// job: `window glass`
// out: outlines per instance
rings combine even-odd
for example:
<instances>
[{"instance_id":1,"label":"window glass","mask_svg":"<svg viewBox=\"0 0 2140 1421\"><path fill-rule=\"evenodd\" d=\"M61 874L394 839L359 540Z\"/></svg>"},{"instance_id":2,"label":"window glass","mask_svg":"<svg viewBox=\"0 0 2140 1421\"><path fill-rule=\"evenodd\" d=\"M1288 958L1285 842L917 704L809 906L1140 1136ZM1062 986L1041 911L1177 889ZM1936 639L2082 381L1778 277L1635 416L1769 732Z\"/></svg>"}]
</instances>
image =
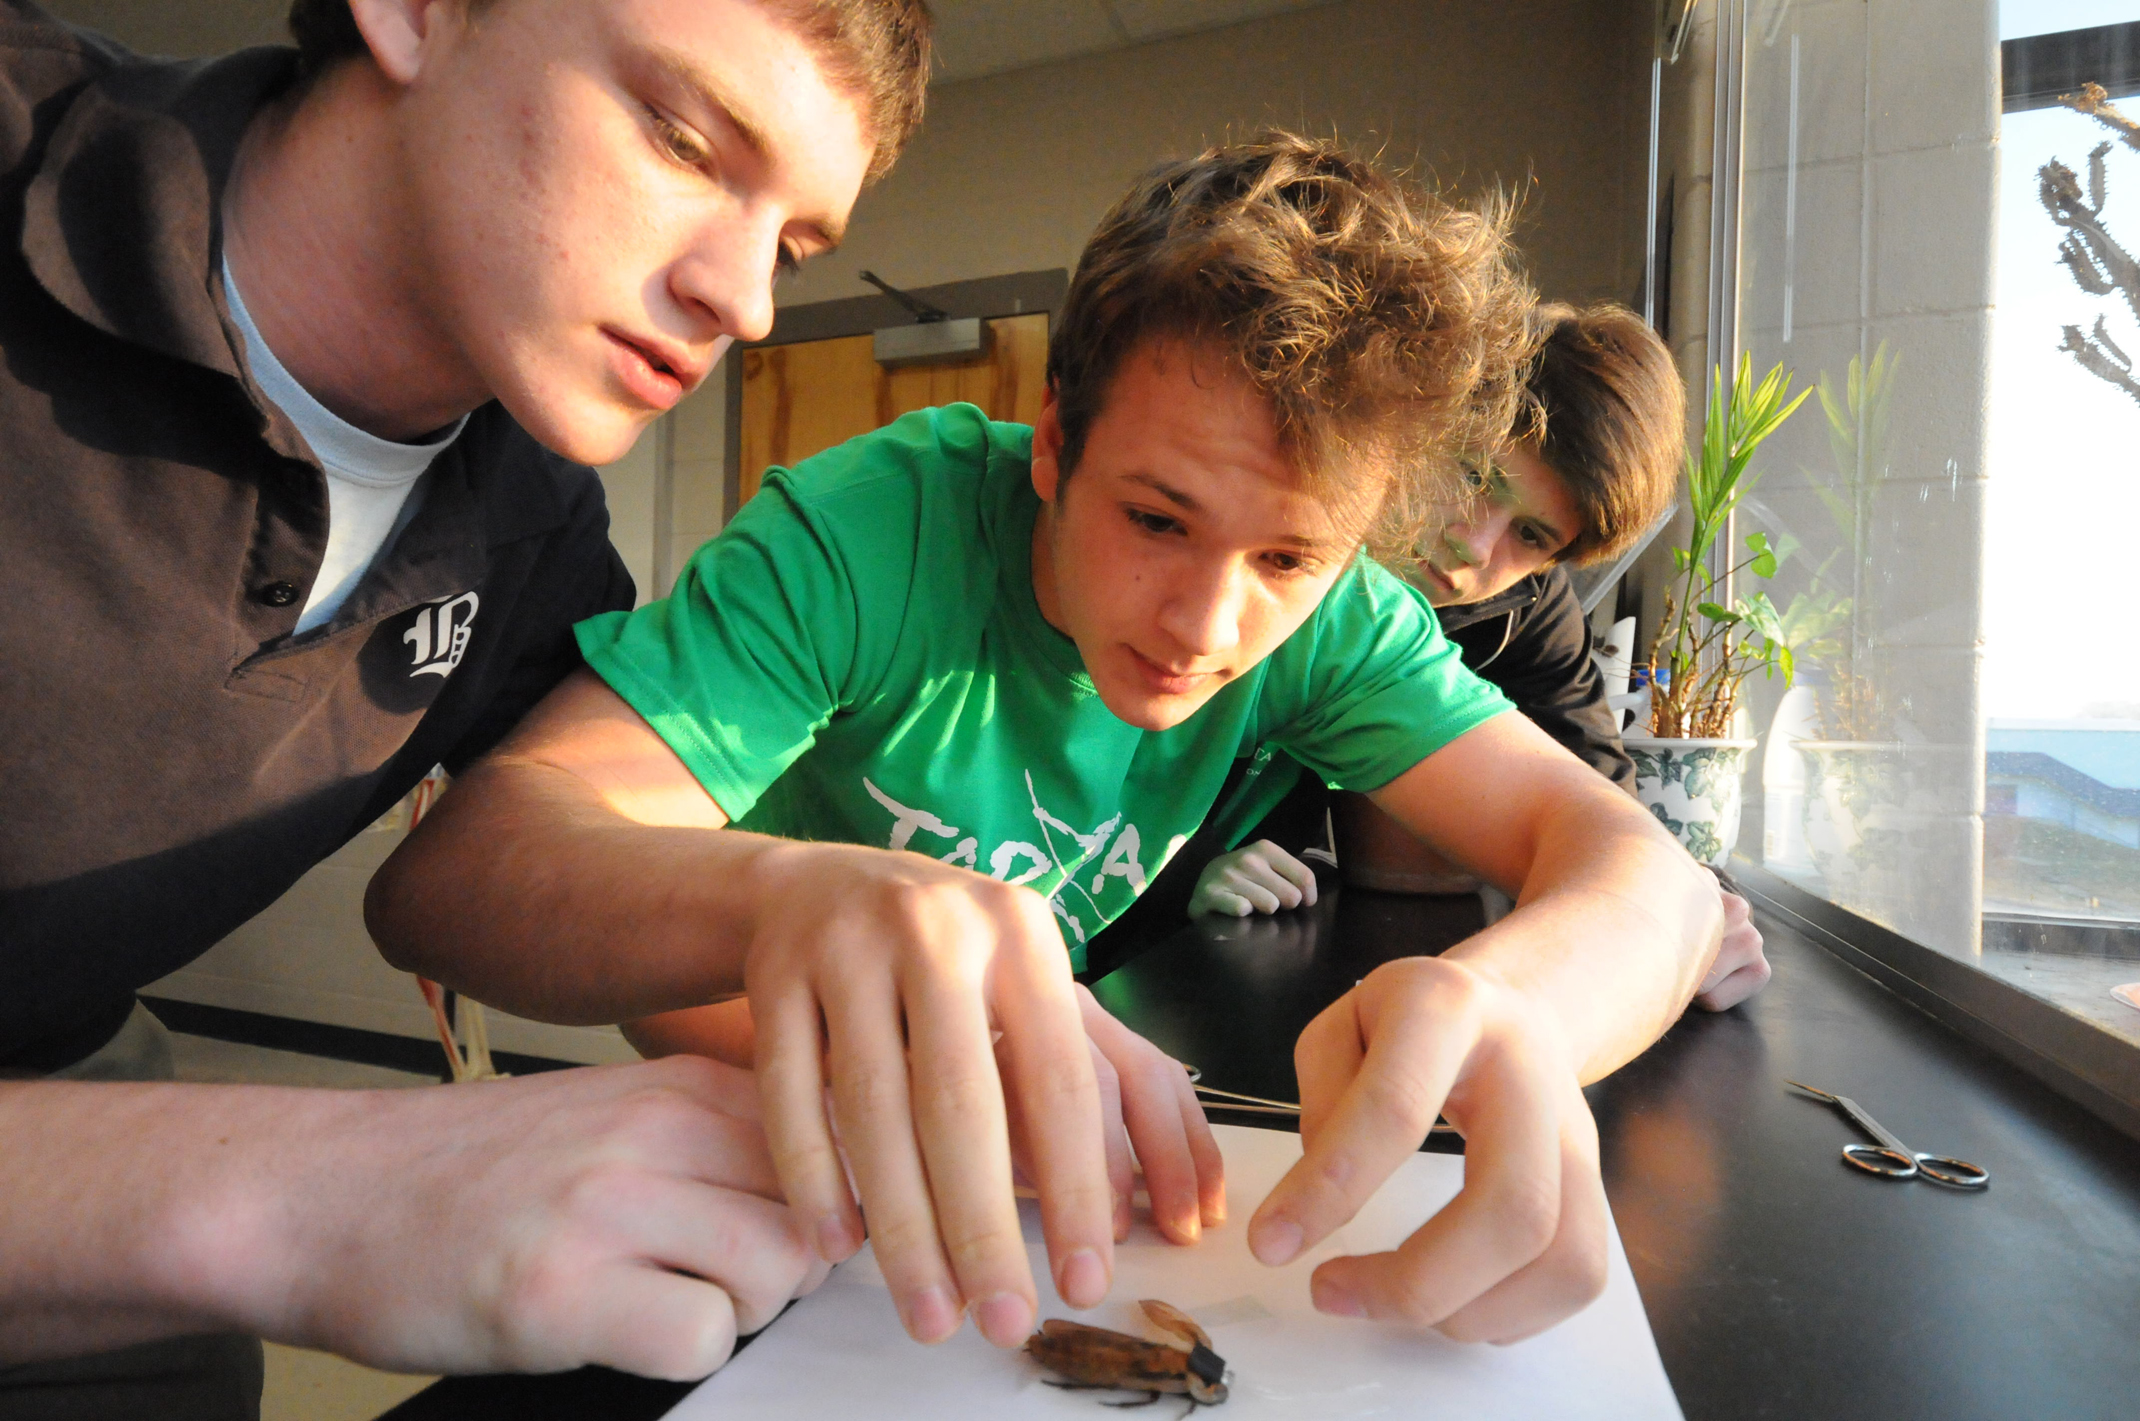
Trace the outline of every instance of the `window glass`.
<instances>
[{"instance_id":1,"label":"window glass","mask_svg":"<svg viewBox=\"0 0 2140 1421\"><path fill-rule=\"evenodd\" d=\"M1740 512L1740 536L1763 530L1789 550L1767 590L1795 640L1798 684L1754 682L1747 707L1765 742L1740 851L1811 891L2140 1042L2140 986L2129 1005L2114 989L2140 981L2140 601L2131 567L2140 506L2140 131L2056 103L2001 112L2001 62L2078 63L2112 98L2139 93L2140 0L1931 0L1913 6L1755 1L1749 5L1738 342L1761 370L1781 361L1813 395L1756 459L1763 480Z\"/></svg>"}]
</instances>

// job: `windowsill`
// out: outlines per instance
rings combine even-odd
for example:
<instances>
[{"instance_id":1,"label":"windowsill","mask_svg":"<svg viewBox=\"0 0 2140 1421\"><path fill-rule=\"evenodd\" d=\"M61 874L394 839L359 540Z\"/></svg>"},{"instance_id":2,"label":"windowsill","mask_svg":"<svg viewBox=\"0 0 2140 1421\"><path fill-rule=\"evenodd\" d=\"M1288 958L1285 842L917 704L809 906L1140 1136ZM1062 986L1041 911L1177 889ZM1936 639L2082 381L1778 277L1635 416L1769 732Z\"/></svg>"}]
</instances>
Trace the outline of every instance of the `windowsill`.
<instances>
[{"instance_id":1,"label":"windowsill","mask_svg":"<svg viewBox=\"0 0 2140 1421\"><path fill-rule=\"evenodd\" d=\"M1751 898L1829 951L1945 1025L2030 1074L2130 1136L2140 1140L2140 1013L2109 997L2108 988L2116 982L2140 980L2140 960L2000 950L1970 962L1946 956L1835 905L1763 867L1737 857L1731 869ZM2086 1010L2061 1004L2066 992L2046 988L2071 988Z\"/></svg>"}]
</instances>

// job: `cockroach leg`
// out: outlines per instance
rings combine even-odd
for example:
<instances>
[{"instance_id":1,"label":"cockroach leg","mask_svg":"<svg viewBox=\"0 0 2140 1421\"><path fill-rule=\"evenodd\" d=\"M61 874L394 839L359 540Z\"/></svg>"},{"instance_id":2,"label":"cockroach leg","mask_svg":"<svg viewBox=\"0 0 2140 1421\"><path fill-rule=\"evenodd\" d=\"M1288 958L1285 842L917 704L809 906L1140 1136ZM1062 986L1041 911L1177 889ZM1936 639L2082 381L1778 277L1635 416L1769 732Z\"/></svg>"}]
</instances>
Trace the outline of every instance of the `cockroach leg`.
<instances>
[{"instance_id":1,"label":"cockroach leg","mask_svg":"<svg viewBox=\"0 0 2140 1421\"><path fill-rule=\"evenodd\" d=\"M1143 1399L1138 1401L1116 1401L1099 1403L1113 1409L1136 1409L1153 1405L1159 1401L1161 1393L1155 1391L1146 1393Z\"/></svg>"}]
</instances>

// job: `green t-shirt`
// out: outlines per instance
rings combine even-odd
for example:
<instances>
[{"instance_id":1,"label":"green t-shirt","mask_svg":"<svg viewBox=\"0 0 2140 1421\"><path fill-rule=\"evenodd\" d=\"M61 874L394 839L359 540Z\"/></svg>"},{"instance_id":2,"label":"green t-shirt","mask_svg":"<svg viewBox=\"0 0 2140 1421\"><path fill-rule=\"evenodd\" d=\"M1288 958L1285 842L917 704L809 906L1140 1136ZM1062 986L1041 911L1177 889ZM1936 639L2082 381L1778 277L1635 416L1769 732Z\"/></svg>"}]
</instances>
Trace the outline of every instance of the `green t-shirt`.
<instances>
[{"instance_id":1,"label":"green t-shirt","mask_svg":"<svg viewBox=\"0 0 2140 1421\"><path fill-rule=\"evenodd\" d=\"M1498 692L1465 669L1420 594L1363 557L1340 577L1311 618L1273 654L1172 730L1148 733L1116 719L1096 693L1073 642L1042 619L1031 584L1031 537L1039 504L1030 482L1031 431L963 404L920 411L769 477L728 528L696 552L667 600L581 622L577 635L588 664L653 726L738 827L787 837L870 844L925 853L1047 894L1078 967L1088 938L1125 910L1211 812L1234 761L1284 751L1339 788L1378 789L1460 734L1510 707ZM1237 836L1271 806L1251 773L1224 811Z\"/></svg>"}]
</instances>

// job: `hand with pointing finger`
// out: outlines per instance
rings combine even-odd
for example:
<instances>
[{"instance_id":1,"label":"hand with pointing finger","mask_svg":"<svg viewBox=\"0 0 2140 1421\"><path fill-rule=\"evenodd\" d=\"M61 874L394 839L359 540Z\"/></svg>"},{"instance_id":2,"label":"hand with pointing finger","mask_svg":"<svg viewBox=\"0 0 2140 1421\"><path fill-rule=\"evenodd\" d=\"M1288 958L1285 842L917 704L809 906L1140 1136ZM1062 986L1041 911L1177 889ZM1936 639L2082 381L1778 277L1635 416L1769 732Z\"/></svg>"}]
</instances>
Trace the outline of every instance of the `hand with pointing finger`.
<instances>
[{"instance_id":1,"label":"hand with pointing finger","mask_svg":"<svg viewBox=\"0 0 2140 1421\"><path fill-rule=\"evenodd\" d=\"M1604 1287L1609 1221L1600 1173L1596 1131L1554 1016L1476 966L1444 958L1413 958L1380 967L1310 1024L1296 1046L1305 1154L1260 1206L1249 1227L1250 1248L1266 1265L1281 1266L1346 1223L1390 1174L1422 1144L1439 1113L1466 1138L1465 1187L1393 1252L1331 1259L1314 1270L1311 1290L1320 1311L1432 1327L1457 1341L1513 1342L1548 1328L1592 1302Z\"/></svg>"},{"instance_id":2,"label":"hand with pointing finger","mask_svg":"<svg viewBox=\"0 0 2140 1421\"><path fill-rule=\"evenodd\" d=\"M1013 1158L1035 1187L1057 1291L1073 1308L1096 1306L1111 1283L1113 1241L1127 1232L1132 1151L1143 1166L1155 1223L1175 1242L1195 1242L1203 1225L1224 1218L1223 1164L1183 1068L1110 1016L1073 979L1052 910L1038 893L916 855L834 844L792 844L762 861L768 889L746 969L757 1068L772 1156L789 1204L826 1261L840 1261L861 1246L864 1213L878 1261L908 1333L924 1343L945 1340L970 1313L983 1336L1000 1347L1022 1346L1037 1322L1037 1297L1012 1190Z\"/></svg>"}]
</instances>

